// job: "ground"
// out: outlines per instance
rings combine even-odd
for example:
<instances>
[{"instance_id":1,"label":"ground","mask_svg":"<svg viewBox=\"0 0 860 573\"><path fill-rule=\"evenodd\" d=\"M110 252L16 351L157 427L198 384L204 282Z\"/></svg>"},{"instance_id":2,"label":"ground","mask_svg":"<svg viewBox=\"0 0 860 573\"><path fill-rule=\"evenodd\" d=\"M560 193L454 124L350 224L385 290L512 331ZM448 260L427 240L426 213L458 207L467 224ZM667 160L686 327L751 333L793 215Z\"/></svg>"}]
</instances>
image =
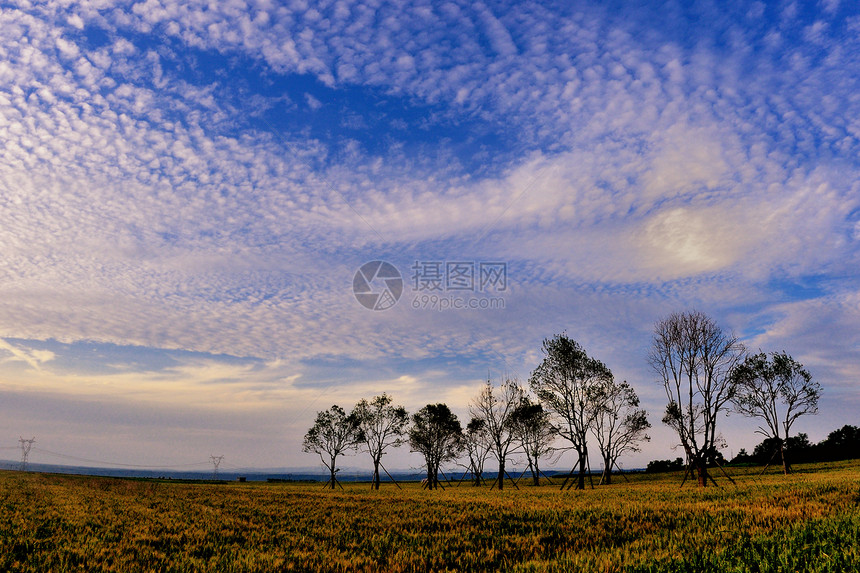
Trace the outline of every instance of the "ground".
<instances>
[{"instance_id":1,"label":"ground","mask_svg":"<svg viewBox=\"0 0 860 573\"><path fill-rule=\"evenodd\" d=\"M4 571L422 571L860 571L860 461L801 466L789 477L775 472L758 478L758 468L731 469L736 485L715 473L721 487L702 489L688 483L681 489L681 474L638 475L593 489L560 492L557 486L506 488L503 492L464 485L434 492L422 490L418 484L405 484L402 490L385 483L381 491L371 491L368 484L345 484L345 490L324 491L320 484L266 483L200 484L11 472L0 472L0 569Z\"/></svg>"}]
</instances>

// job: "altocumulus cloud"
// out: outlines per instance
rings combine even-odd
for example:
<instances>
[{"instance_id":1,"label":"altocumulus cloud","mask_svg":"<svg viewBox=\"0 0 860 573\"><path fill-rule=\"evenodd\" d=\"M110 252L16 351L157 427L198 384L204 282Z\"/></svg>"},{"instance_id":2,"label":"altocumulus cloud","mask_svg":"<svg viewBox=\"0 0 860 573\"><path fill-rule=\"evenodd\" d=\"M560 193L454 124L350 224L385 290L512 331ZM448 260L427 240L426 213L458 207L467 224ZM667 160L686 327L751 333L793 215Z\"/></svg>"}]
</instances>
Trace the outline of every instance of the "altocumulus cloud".
<instances>
[{"instance_id":1,"label":"altocumulus cloud","mask_svg":"<svg viewBox=\"0 0 860 573\"><path fill-rule=\"evenodd\" d=\"M857 380L860 108L860 17L855 6L837 1L810 7L776 3L625 6L601 3L485 2L178 3L146 2L14 3L0 13L0 329L7 391L32 408L34 395L76 399L83 412L100 399L125 409L141 403L191 412L231 411L239 417L207 425L223 442L247 445L247 408L273 413L264 426L271 434L277 411L284 412L291 452L315 408L388 390L415 408L444 391L459 409L488 369L526 377L538 360L540 340L564 329L639 388L652 412L662 408L644 360L652 323L671 309L703 308L754 346L790 351L838 392L817 428L828 430L859 405ZM510 281L503 310L430 312L412 309L410 266L416 261L506 261ZM398 265L407 283L403 300L387 312L367 312L351 297L352 274L365 261L382 258ZM90 344L129 349L93 371L79 360ZM152 352L169 358L170 366L154 371L132 358ZM87 435L85 416L71 413L62 435ZM17 411L5 431L14 436L26 416ZM249 454L249 463L265 463L265 443ZM150 452L155 438L138 446Z\"/></svg>"}]
</instances>

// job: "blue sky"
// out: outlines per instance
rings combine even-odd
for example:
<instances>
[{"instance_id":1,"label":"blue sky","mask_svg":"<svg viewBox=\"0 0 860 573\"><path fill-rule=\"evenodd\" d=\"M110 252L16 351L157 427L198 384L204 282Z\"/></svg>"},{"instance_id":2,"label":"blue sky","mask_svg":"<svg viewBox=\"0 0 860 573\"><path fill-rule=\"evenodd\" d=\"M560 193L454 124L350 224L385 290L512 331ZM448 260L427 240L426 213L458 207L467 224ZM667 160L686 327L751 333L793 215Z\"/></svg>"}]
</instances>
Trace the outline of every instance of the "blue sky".
<instances>
[{"instance_id":1,"label":"blue sky","mask_svg":"<svg viewBox=\"0 0 860 573\"><path fill-rule=\"evenodd\" d=\"M674 456L672 434L659 423L666 400L646 361L653 323L673 310L705 310L754 350L786 351L805 364L824 388L820 414L795 426L816 441L844 423L860 424L860 118L860 9L850 2L692 3L513 2L105 2L2 3L0 25L0 445L14 449L19 436L36 436L36 448L82 458L156 466L202 462L219 453L231 467L314 466L299 445L317 410L386 392L413 412L430 401L445 401L464 419L483 378L510 375L525 381L539 362L541 340L564 331L636 388L654 426L651 443L626 466ZM505 264L507 283L474 290L414 290L414 263ZM365 262L387 260L403 274L403 296L386 310L368 310L353 296L354 274ZM723 424L728 453L756 445L755 424L736 415ZM431 309L430 294L486 308ZM415 467L421 461L402 450L389 465ZM34 448L32 461L58 462Z\"/></svg>"}]
</instances>

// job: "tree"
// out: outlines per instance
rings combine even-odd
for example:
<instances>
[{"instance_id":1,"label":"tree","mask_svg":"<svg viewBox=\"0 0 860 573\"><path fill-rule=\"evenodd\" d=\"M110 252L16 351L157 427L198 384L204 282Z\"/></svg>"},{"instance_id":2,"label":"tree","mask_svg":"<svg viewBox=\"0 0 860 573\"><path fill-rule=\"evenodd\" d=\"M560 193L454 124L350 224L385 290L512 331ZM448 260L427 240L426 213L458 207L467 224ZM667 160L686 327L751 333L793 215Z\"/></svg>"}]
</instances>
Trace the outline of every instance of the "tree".
<instances>
[{"instance_id":1,"label":"tree","mask_svg":"<svg viewBox=\"0 0 860 573\"><path fill-rule=\"evenodd\" d=\"M832 431L827 438L818 444L820 451L820 458L823 460L832 460L855 459L860 458L860 427L850 425L846 425L839 429Z\"/></svg>"},{"instance_id":2,"label":"tree","mask_svg":"<svg viewBox=\"0 0 860 573\"><path fill-rule=\"evenodd\" d=\"M334 405L328 410L318 412L314 425L307 432L303 441L303 451L309 453L315 453L319 455L322 462L330 471L329 486L334 490L337 483L336 476L337 471L336 462L338 457L350 449L354 449L363 441L357 418L353 414L347 415L339 405Z\"/></svg>"},{"instance_id":3,"label":"tree","mask_svg":"<svg viewBox=\"0 0 860 573\"><path fill-rule=\"evenodd\" d=\"M784 449L787 457L801 463L805 463L825 460L821 459L819 445L813 444L809 441L807 433L799 433L795 436L792 436L784 440L771 437L765 439L754 448L752 457L758 463L763 465L769 463L780 449Z\"/></svg>"},{"instance_id":4,"label":"tree","mask_svg":"<svg viewBox=\"0 0 860 573\"><path fill-rule=\"evenodd\" d=\"M434 489L439 486L438 474L441 463L456 459L462 450L462 444L463 438L461 425L458 419L450 410L446 404L428 404L412 416L412 426L409 431L409 441L413 451L420 453L424 456L427 470L427 485L429 489Z\"/></svg>"},{"instance_id":5,"label":"tree","mask_svg":"<svg viewBox=\"0 0 860 573\"><path fill-rule=\"evenodd\" d=\"M473 485L478 486L483 483L483 470L486 460L490 454L490 446L489 437L486 430L486 422L482 419L474 417L467 424L463 438L463 445L469 460L467 470L473 477Z\"/></svg>"},{"instance_id":6,"label":"tree","mask_svg":"<svg viewBox=\"0 0 860 573\"><path fill-rule=\"evenodd\" d=\"M791 470L786 454L785 441L790 435L791 427L800 416L817 413L821 387L803 366L786 353L772 353L770 359L763 351L746 358L733 372L733 381L737 388L733 401L737 411L748 417L758 418L764 422L755 431L767 438L774 438L778 444L784 473L788 474Z\"/></svg>"},{"instance_id":7,"label":"tree","mask_svg":"<svg viewBox=\"0 0 860 573\"><path fill-rule=\"evenodd\" d=\"M554 451L552 444L556 435L556 430L553 426L549 414L539 402L534 402L525 396L512 414L514 433L519 444L526 456L528 467L532 475L534 486L540 485L540 475L539 460Z\"/></svg>"},{"instance_id":8,"label":"tree","mask_svg":"<svg viewBox=\"0 0 860 573\"><path fill-rule=\"evenodd\" d=\"M656 323L649 360L652 367L659 376L669 401L662 421L677 432L691 470L696 471L699 486L705 487L709 478L707 468L716 450L718 437L716 425L719 415L734 396L735 386L731 374L745 350L735 336L724 333L711 318L700 312L674 313Z\"/></svg>"},{"instance_id":9,"label":"tree","mask_svg":"<svg viewBox=\"0 0 860 573\"><path fill-rule=\"evenodd\" d=\"M755 457L747 452L745 448L741 448L737 455L729 462L733 465L753 464L755 461Z\"/></svg>"},{"instance_id":10,"label":"tree","mask_svg":"<svg viewBox=\"0 0 860 573\"><path fill-rule=\"evenodd\" d=\"M405 440L404 436L409 420L407 411L401 406L393 406L391 397L385 393L375 397L369 402L364 398L357 404L353 412L358 422L365 447L371 456L374 468L372 484L372 488L378 490L380 486L380 475L379 471L382 457L388 448L397 447L403 444Z\"/></svg>"},{"instance_id":11,"label":"tree","mask_svg":"<svg viewBox=\"0 0 860 573\"><path fill-rule=\"evenodd\" d=\"M473 417L483 420L491 452L498 462L498 473L497 482L499 489L503 489L504 484L506 461L515 443L515 438L512 414L523 398L523 390L515 380L507 379L502 382L498 389L494 389L489 379L476 398L474 398L470 407L470 412Z\"/></svg>"},{"instance_id":12,"label":"tree","mask_svg":"<svg viewBox=\"0 0 860 573\"><path fill-rule=\"evenodd\" d=\"M555 427L558 435L571 443L571 447L577 452L579 469L577 489L583 489L588 455L587 444L588 431L594 421L596 413L593 397L597 387L604 384L613 377L608 367L598 360L589 357L578 343L561 334L551 339L545 339L543 345L544 359L532 374L530 380L530 386L542 403L556 419Z\"/></svg>"},{"instance_id":13,"label":"tree","mask_svg":"<svg viewBox=\"0 0 860 573\"><path fill-rule=\"evenodd\" d=\"M646 473L660 473L680 470L684 469L684 461L680 456L674 460L653 460L648 462L646 469Z\"/></svg>"},{"instance_id":14,"label":"tree","mask_svg":"<svg viewBox=\"0 0 860 573\"><path fill-rule=\"evenodd\" d=\"M597 411L592 431L597 441L604 467L601 483L610 484L612 471L620 456L626 453L640 451L639 442L651 440L646 432L651 426L648 421L646 411L638 408L639 400L634 389L625 381L619 384L610 378L603 386L598 387L596 395Z\"/></svg>"}]
</instances>

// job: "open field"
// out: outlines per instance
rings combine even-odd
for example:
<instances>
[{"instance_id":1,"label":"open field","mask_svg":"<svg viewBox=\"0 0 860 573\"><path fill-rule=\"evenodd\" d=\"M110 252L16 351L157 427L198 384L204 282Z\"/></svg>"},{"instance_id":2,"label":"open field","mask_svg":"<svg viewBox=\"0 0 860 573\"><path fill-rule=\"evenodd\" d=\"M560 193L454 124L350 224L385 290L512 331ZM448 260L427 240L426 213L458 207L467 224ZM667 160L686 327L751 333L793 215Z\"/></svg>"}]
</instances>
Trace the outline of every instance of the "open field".
<instances>
[{"instance_id":1,"label":"open field","mask_svg":"<svg viewBox=\"0 0 860 573\"><path fill-rule=\"evenodd\" d=\"M365 484L346 484L346 491L323 491L319 484L234 483L217 485L0 472L0 570L7 571L378 571L860 571L860 461L797 467L798 472L788 478L776 473L757 478L755 469L731 471L739 485L717 478L722 487L700 490L689 484L680 490L680 475L638 476L592 490L560 492L549 486L494 491L464 485L437 492L422 491L416 483L400 490L389 484L376 493Z\"/></svg>"}]
</instances>

